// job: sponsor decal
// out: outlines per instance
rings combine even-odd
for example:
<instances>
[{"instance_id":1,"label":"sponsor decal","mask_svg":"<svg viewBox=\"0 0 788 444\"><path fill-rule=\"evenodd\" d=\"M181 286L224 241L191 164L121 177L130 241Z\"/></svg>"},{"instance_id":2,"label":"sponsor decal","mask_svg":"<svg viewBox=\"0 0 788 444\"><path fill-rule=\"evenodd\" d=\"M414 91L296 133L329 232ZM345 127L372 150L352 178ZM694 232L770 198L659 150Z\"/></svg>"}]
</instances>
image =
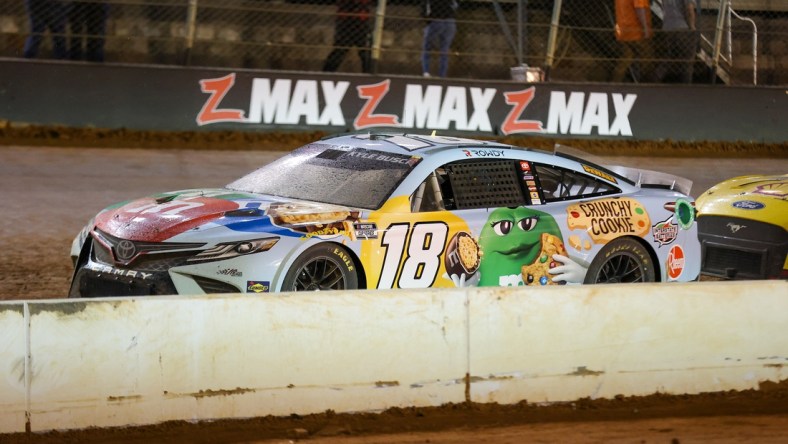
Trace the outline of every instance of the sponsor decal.
<instances>
[{"instance_id":1,"label":"sponsor decal","mask_svg":"<svg viewBox=\"0 0 788 444\"><path fill-rule=\"evenodd\" d=\"M681 245L675 245L670 248L667 260L667 272L669 279L675 280L679 278L684 270L685 262L685 255Z\"/></svg>"},{"instance_id":2,"label":"sponsor decal","mask_svg":"<svg viewBox=\"0 0 788 444\"><path fill-rule=\"evenodd\" d=\"M353 271L354 269L353 261L352 260L344 251L337 247L336 246L332 252L332 253L337 256L344 262L346 266L349 271Z\"/></svg>"},{"instance_id":3,"label":"sponsor decal","mask_svg":"<svg viewBox=\"0 0 788 444\"><path fill-rule=\"evenodd\" d=\"M363 103L351 122L355 130L377 127L396 127L416 129L451 130L478 132L491 132L498 126L504 135L523 133L538 133L576 135L633 136L629 116L638 95L601 92L550 91L546 122L523 117L538 92L535 86L520 90L509 91L471 86L404 84L404 94L390 95L391 79L369 84L355 85L355 95L351 91L351 82L313 79L252 78L248 110L223 107L221 103L236 83L236 73L217 78L201 79L199 83L201 92L208 95L195 120L199 126L225 122L252 124L336 126L344 128L348 126L341 106L345 99ZM502 100L509 109L502 122L491 122L491 107L495 99ZM401 109L398 114L383 114L376 112L385 101L390 108Z\"/></svg>"},{"instance_id":4,"label":"sponsor decal","mask_svg":"<svg viewBox=\"0 0 788 444\"><path fill-rule=\"evenodd\" d=\"M640 202L630 198L614 198L583 202L567 206L567 222L570 230L584 229L595 243L606 243L623 235L633 235L641 237L647 233L651 226L649 216L645 209Z\"/></svg>"},{"instance_id":5,"label":"sponsor decal","mask_svg":"<svg viewBox=\"0 0 788 444\"><path fill-rule=\"evenodd\" d=\"M460 276L465 275L466 277L474 274L478 268L481 255L478 243L470 233L462 231L453 235L446 248L444 259L444 264L446 271L449 276L453 275Z\"/></svg>"},{"instance_id":6,"label":"sponsor decal","mask_svg":"<svg viewBox=\"0 0 788 444\"><path fill-rule=\"evenodd\" d=\"M270 281L247 281L247 292L260 293L266 293L270 291Z\"/></svg>"},{"instance_id":7,"label":"sponsor decal","mask_svg":"<svg viewBox=\"0 0 788 444\"><path fill-rule=\"evenodd\" d=\"M237 269L233 268L225 268L227 269L222 269L217 272L218 275L222 275L236 277L242 277L243 273Z\"/></svg>"},{"instance_id":8,"label":"sponsor decal","mask_svg":"<svg viewBox=\"0 0 788 444\"><path fill-rule=\"evenodd\" d=\"M562 278L554 282L550 270L559 266L559 263L553 260L553 254L559 254L568 258L558 223L550 214L526 207L499 208L492 211L482 229L478 239L479 275L479 286L559 285L568 281ZM583 276L577 276L582 282Z\"/></svg>"},{"instance_id":9,"label":"sponsor decal","mask_svg":"<svg viewBox=\"0 0 788 444\"><path fill-rule=\"evenodd\" d=\"M304 241L316 236L335 236L341 234L346 234L345 230L338 228L335 226L328 226L321 228L317 228L313 231L307 232L300 240Z\"/></svg>"},{"instance_id":10,"label":"sponsor decal","mask_svg":"<svg viewBox=\"0 0 788 444\"><path fill-rule=\"evenodd\" d=\"M193 194L187 193L166 196L166 199L149 197L130 202L118 208L104 212L97 216L96 223L103 230L112 232L115 236L153 242L161 242L173 236L192 229L219 218L225 213L239 208L239 204L223 197L228 194L224 190L219 197L215 193ZM136 254L131 249L131 245L123 245L122 252L116 249L115 254L134 255L140 253L138 244ZM120 260L126 261L118 256Z\"/></svg>"},{"instance_id":11,"label":"sponsor decal","mask_svg":"<svg viewBox=\"0 0 788 444\"><path fill-rule=\"evenodd\" d=\"M746 200L737 201L733 202L732 206L739 209L750 210L756 210L764 208L765 206L764 204L756 201Z\"/></svg>"},{"instance_id":12,"label":"sponsor decal","mask_svg":"<svg viewBox=\"0 0 788 444\"><path fill-rule=\"evenodd\" d=\"M664 221L659 222L652 227L652 233L655 241L661 246L667 245L675 241L678 235L679 228L677 224L673 223L673 215Z\"/></svg>"},{"instance_id":13,"label":"sponsor decal","mask_svg":"<svg viewBox=\"0 0 788 444\"><path fill-rule=\"evenodd\" d=\"M504 150L482 149L473 149L469 150L463 150L467 158L468 157L504 157L505 155Z\"/></svg>"},{"instance_id":14,"label":"sponsor decal","mask_svg":"<svg viewBox=\"0 0 788 444\"><path fill-rule=\"evenodd\" d=\"M413 156L406 156L395 154L388 155L362 149L355 149L345 153L340 157L344 158L347 157L354 158L365 159L387 163L393 163L405 165L410 165L413 160Z\"/></svg>"},{"instance_id":15,"label":"sponsor decal","mask_svg":"<svg viewBox=\"0 0 788 444\"><path fill-rule=\"evenodd\" d=\"M617 181L615 177L596 168L586 165L582 165L584 171L590 174L594 175L610 182L617 183Z\"/></svg>"},{"instance_id":16,"label":"sponsor decal","mask_svg":"<svg viewBox=\"0 0 788 444\"><path fill-rule=\"evenodd\" d=\"M520 161L520 167L523 172L530 173L531 169L531 167L530 162L524 161Z\"/></svg>"},{"instance_id":17,"label":"sponsor decal","mask_svg":"<svg viewBox=\"0 0 788 444\"><path fill-rule=\"evenodd\" d=\"M680 228L686 230L690 229L694 223L696 210L695 211L694 203L680 197L673 205L674 207L674 214ZM671 204L669 203L664 206L666 208Z\"/></svg>"},{"instance_id":18,"label":"sponsor decal","mask_svg":"<svg viewBox=\"0 0 788 444\"><path fill-rule=\"evenodd\" d=\"M354 229L357 238L362 238L366 240L378 238L378 232L376 223L363 223L359 222L354 224Z\"/></svg>"},{"instance_id":19,"label":"sponsor decal","mask_svg":"<svg viewBox=\"0 0 788 444\"><path fill-rule=\"evenodd\" d=\"M757 186L753 192L753 193L758 194L774 197L781 199L786 199L788 196L788 181L774 181L776 182L769 183L762 185Z\"/></svg>"}]
</instances>

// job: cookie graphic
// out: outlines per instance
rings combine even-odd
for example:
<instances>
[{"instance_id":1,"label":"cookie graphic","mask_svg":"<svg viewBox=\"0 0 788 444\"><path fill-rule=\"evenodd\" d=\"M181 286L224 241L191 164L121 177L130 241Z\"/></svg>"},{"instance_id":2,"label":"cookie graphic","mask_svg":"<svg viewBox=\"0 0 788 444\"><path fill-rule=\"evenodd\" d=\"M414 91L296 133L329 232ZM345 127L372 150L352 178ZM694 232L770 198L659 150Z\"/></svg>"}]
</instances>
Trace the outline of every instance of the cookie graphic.
<instances>
[{"instance_id":1,"label":"cookie graphic","mask_svg":"<svg viewBox=\"0 0 788 444\"><path fill-rule=\"evenodd\" d=\"M288 228L294 231L305 233L309 236L330 236L344 233L355 241L355 234L353 224L359 217L359 211L351 211L347 208L331 205L299 202L297 203L277 203L271 204L267 211L267 215L271 218L272 223Z\"/></svg>"},{"instance_id":2,"label":"cookie graphic","mask_svg":"<svg viewBox=\"0 0 788 444\"><path fill-rule=\"evenodd\" d=\"M603 244L624 235L633 235L641 237L648 233L651 226L649 215L641 203L634 199L621 197L623 198L610 198L581 202L567 207L567 224L570 230L581 229L586 231L595 244Z\"/></svg>"},{"instance_id":3,"label":"cookie graphic","mask_svg":"<svg viewBox=\"0 0 788 444\"><path fill-rule=\"evenodd\" d=\"M479 265L481 254L478 244L469 233L463 232L458 232L450 241L447 247L447 252L445 258L445 266L448 274L455 274L459 276L462 274L470 275L476 272Z\"/></svg>"},{"instance_id":4,"label":"cookie graphic","mask_svg":"<svg viewBox=\"0 0 788 444\"><path fill-rule=\"evenodd\" d=\"M558 285L565 284L565 282L552 282L551 277L548 270L561 264L552 259L552 254L558 254L566 256L567 252L561 239L554 235L547 233L543 233L541 237L541 250L535 261L529 265L523 265L521 268L522 277L524 285Z\"/></svg>"},{"instance_id":5,"label":"cookie graphic","mask_svg":"<svg viewBox=\"0 0 788 444\"><path fill-rule=\"evenodd\" d=\"M326 224L347 219L350 215L350 211L345 209L331 206L324 206L309 204L272 204L269 208L268 215L275 219L278 223L287 225L310 224Z\"/></svg>"}]
</instances>

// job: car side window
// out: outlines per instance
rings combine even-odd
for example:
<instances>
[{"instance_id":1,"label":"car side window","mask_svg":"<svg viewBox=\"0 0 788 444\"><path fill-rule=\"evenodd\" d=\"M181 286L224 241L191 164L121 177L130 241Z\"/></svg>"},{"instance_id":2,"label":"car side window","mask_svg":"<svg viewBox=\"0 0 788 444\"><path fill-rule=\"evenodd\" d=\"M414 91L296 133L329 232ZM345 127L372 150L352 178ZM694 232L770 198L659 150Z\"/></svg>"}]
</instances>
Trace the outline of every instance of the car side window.
<instances>
[{"instance_id":1,"label":"car side window","mask_svg":"<svg viewBox=\"0 0 788 444\"><path fill-rule=\"evenodd\" d=\"M526 203L522 183L516 168L516 162L511 160L485 160L475 159L449 163L433 171L414 193L411 198L412 211L417 212L522 206Z\"/></svg>"},{"instance_id":2,"label":"car side window","mask_svg":"<svg viewBox=\"0 0 788 444\"><path fill-rule=\"evenodd\" d=\"M574 199L593 197L621 192L618 188L594 177L570 170L559 167L535 163L534 165L545 202L551 202Z\"/></svg>"}]
</instances>

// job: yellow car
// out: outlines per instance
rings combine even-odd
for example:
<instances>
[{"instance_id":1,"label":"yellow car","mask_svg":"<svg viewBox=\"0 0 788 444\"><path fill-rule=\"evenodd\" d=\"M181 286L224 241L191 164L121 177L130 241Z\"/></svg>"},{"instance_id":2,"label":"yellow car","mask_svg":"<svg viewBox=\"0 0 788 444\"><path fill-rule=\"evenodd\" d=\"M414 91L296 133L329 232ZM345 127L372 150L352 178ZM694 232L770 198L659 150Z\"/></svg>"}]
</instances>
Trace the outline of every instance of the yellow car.
<instances>
[{"instance_id":1,"label":"yellow car","mask_svg":"<svg viewBox=\"0 0 788 444\"><path fill-rule=\"evenodd\" d=\"M696 201L699 238L702 244L702 274L733 279L788 279L788 203L788 174L780 175L755 175L736 177L717 184L702 194Z\"/></svg>"}]
</instances>

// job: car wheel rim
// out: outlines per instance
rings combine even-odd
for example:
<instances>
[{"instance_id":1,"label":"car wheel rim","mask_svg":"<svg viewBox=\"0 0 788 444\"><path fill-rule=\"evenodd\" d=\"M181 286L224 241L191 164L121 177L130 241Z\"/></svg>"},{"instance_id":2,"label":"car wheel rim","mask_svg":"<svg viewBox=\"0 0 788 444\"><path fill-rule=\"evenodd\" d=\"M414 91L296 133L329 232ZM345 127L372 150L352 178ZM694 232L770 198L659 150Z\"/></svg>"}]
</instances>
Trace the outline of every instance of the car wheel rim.
<instances>
[{"instance_id":1,"label":"car wheel rim","mask_svg":"<svg viewBox=\"0 0 788 444\"><path fill-rule=\"evenodd\" d=\"M336 290L344 289L345 283L344 276L338 264L326 258L317 258L305 264L299 271L294 286L294 291L313 291Z\"/></svg>"},{"instance_id":2,"label":"car wheel rim","mask_svg":"<svg viewBox=\"0 0 788 444\"><path fill-rule=\"evenodd\" d=\"M604 264L597 275L596 283L622 283L645 282L645 273L642 264L635 256L628 254L619 254L609 258Z\"/></svg>"}]
</instances>

